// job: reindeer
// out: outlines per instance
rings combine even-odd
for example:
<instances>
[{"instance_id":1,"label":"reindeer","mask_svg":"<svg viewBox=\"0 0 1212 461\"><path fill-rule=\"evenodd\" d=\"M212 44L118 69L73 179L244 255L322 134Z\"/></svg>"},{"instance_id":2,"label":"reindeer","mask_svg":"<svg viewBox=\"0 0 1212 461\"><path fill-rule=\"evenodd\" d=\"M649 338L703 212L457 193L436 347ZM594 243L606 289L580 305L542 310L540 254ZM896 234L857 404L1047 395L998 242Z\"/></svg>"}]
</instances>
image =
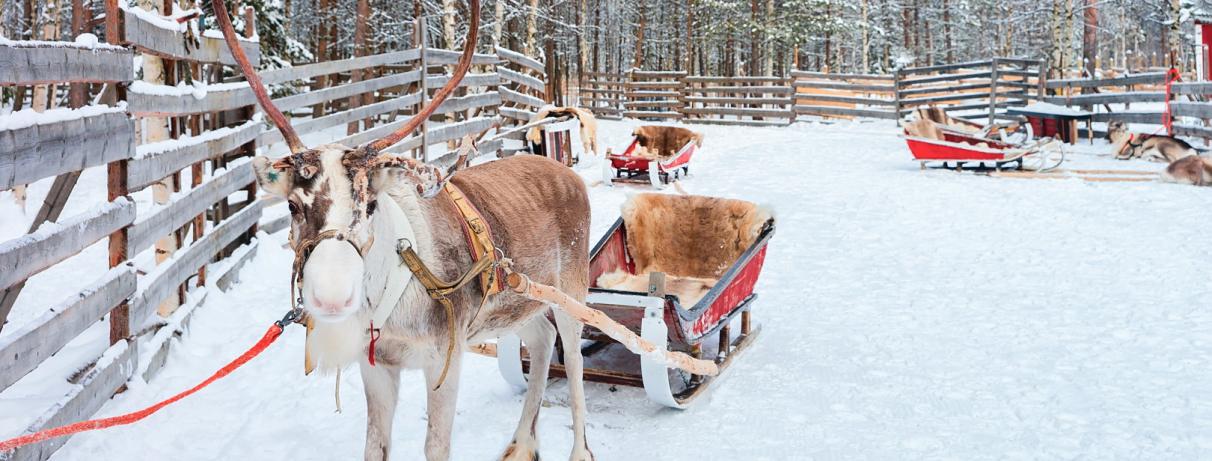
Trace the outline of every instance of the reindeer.
<instances>
[{"instance_id":1,"label":"reindeer","mask_svg":"<svg viewBox=\"0 0 1212 461\"><path fill-rule=\"evenodd\" d=\"M590 215L586 186L576 173L551 159L535 156L516 156L468 168L452 175L465 160L464 156L448 172L410 158L381 153L413 131L456 88L470 66L479 27L480 0L469 0L470 25L465 46L453 77L417 115L397 131L377 141L353 148L332 144L306 149L280 110L273 105L261 81L239 46L223 1L213 2L226 41L266 114L283 134L292 154L274 163L262 156L253 160L260 188L287 200L292 218L290 243L297 253L292 284L311 323L308 350L320 370L338 370L356 363L361 371L368 408L365 460L387 460L402 368L421 368L427 385L428 428L424 449L427 460L449 459L462 352L471 344L515 332L529 349L531 364L522 415L502 460L538 459L535 427L546 384L553 345L558 331L564 350L569 385L574 437L571 460L594 459L586 442L583 364L579 351L583 325L573 317L508 291L490 296L493 266L480 273L467 268L480 264L463 232L470 221L459 208L469 204L478 211L478 224L497 249L488 257L508 256L512 268L542 283L553 285L582 303L589 292L588 234ZM452 280L463 274L462 280L481 278L489 282L461 284L437 295L429 286L437 279ZM401 269L400 259L411 253L414 258L407 269ZM374 322L385 311L386 320Z\"/></svg>"},{"instance_id":2,"label":"reindeer","mask_svg":"<svg viewBox=\"0 0 1212 461\"><path fill-rule=\"evenodd\" d=\"M1137 134L1131 133L1126 122L1120 121L1110 121L1108 127L1106 138L1115 148L1115 158L1122 160L1141 158L1153 161L1160 161L1171 163L1186 157L1197 155L1195 149L1185 141L1171 136L1161 135Z\"/></svg>"}]
</instances>

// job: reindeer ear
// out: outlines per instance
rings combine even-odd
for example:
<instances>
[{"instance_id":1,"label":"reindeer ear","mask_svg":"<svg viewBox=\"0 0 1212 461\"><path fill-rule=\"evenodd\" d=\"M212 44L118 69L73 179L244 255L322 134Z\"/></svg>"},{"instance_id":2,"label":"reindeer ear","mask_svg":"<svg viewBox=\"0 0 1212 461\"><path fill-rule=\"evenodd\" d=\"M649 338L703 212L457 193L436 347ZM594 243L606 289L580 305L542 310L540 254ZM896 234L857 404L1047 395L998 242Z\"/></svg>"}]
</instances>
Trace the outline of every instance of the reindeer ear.
<instances>
[{"instance_id":1,"label":"reindeer ear","mask_svg":"<svg viewBox=\"0 0 1212 461\"><path fill-rule=\"evenodd\" d=\"M293 177L288 163L280 161L272 163L267 157L261 156L256 156L252 162L257 179L259 187L269 193L281 197L285 197L289 192L293 186Z\"/></svg>"}]
</instances>

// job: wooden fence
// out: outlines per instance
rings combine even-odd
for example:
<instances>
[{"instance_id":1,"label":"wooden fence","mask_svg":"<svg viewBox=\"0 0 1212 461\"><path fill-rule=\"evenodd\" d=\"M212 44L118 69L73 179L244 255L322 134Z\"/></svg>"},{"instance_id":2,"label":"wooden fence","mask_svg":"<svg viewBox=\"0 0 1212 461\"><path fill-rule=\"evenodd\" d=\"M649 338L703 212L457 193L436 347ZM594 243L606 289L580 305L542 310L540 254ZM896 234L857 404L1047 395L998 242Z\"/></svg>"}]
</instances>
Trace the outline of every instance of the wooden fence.
<instances>
[{"instance_id":1,"label":"wooden fence","mask_svg":"<svg viewBox=\"0 0 1212 461\"><path fill-rule=\"evenodd\" d=\"M624 85L624 117L651 119L682 119L681 90L684 86L685 72L669 71L646 71L634 70L628 73L628 78Z\"/></svg>"},{"instance_id":2,"label":"wooden fence","mask_svg":"<svg viewBox=\"0 0 1212 461\"><path fill-rule=\"evenodd\" d=\"M0 243L0 329L27 280L49 269L71 264L69 271L100 274L55 289L67 294L62 301L20 305L44 313L4 329L0 342L0 395L8 389L37 394L39 384L21 381L71 342L97 328L109 340L104 352L81 363L53 364L74 370L67 393L28 420L27 433L88 418L135 375L149 381L165 363L171 338L183 331L196 307L204 302L209 284L224 289L234 282L241 265L256 254L258 228L271 231L287 227L289 217L262 221L263 210L273 201L257 199L254 174L247 156L283 141L277 131L258 120L250 88L242 81L221 81L234 62L222 41L210 34L200 35L198 46L186 47L185 27L148 11L114 7L106 16L106 44L93 46L68 43L6 42L0 45L0 86L54 85L79 87L96 104L33 115L24 110L0 126L0 190L56 178L27 235ZM459 52L427 48L423 35L414 49L263 72L262 77L270 85L308 85L322 78L335 83L275 100L285 112L310 115L292 123L303 137L343 126L348 134L337 141L351 146L375 139L403 125L448 79ZM478 54L458 91L416 133L387 150L439 162L451 156L428 152L428 147L527 121L546 99L543 63L499 47L494 54ZM107 198L85 213L59 218L84 169L105 167L105 190L80 190L78 194ZM164 84L132 81L136 56L164 58ZM54 439L0 455L0 460L45 460L66 441ZM90 272L80 263L81 252L108 238L106 265ZM250 38L241 41L253 62L259 61L258 44ZM481 153L508 151L499 140L481 145ZM147 141L154 127L164 127L168 138ZM247 36L253 36L249 14Z\"/></svg>"},{"instance_id":3,"label":"wooden fence","mask_svg":"<svg viewBox=\"0 0 1212 461\"><path fill-rule=\"evenodd\" d=\"M837 117L863 117L899 120L920 107L938 106L965 118L997 118L999 109L1025 105L1041 96L1045 69L1040 61L1006 58L945 65L901 69L891 75L857 74L832 74L816 72L793 72L797 115Z\"/></svg>"}]
</instances>

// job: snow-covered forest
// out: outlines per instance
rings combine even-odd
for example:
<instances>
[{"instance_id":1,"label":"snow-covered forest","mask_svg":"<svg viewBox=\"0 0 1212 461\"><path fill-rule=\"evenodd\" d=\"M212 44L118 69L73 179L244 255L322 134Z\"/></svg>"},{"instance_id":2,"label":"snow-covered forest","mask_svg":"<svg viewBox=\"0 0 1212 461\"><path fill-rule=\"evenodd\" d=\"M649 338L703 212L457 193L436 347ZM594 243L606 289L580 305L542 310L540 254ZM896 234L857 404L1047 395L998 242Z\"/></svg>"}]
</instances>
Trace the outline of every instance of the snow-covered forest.
<instances>
[{"instance_id":1,"label":"snow-covered forest","mask_svg":"<svg viewBox=\"0 0 1212 461\"><path fill-rule=\"evenodd\" d=\"M583 71L614 72L627 69L682 70L705 75L784 75L788 69L829 70L837 72L886 72L898 66L943 64L998 55L1048 59L1053 70L1136 68L1167 65L1173 55L1181 66L1191 64L1196 50L1189 19L1195 6L1192 0L584 0L490 0L483 10L481 48L498 44L548 59L552 73L573 87ZM459 49L467 6L464 0L227 0L231 7L241 3L257 10L258 30L266 58L262 66L281 66L377 53L407 47L413 42L415 17L426 16L433 46ZM65 40L100 28L103 0L0 0L0 36L16 39ZM148 9L161 8L174 0L122 0ZM177 7L210 9L209 1L181 0ZM73 22L72 10L84 12Z\"/></svg>"}]
</instances>

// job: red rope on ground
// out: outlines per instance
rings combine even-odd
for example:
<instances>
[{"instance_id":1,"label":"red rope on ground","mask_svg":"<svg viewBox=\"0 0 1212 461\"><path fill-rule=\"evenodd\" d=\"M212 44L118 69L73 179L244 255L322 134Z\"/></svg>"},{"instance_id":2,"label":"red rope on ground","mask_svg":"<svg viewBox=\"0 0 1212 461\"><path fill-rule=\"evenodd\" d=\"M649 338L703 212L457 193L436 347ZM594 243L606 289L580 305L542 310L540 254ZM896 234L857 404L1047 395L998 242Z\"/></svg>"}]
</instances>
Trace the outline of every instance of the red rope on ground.
<instances>
[{"instance_id":1,"label":"red rope on ground","mask_svg":"<svg viewBox=\"0 0 1212 461\"><path fill-rule=\"evenodd\" d=\"M0 442L0 453L7 452L16 448L53 438L122 425L127 425L141 420L167 406L195 393L229 374L261 353L281 335L283 327L275 323L253 347L199 384L170 398L145 409L122 415L107 418L84 421L25 435Z\"/></svg>"},{"instance_id":2,"label":"red rope on ground","mask_svg":"<svg viewBox=\"0 0 1212 461\"><path fill-rule=\"evenodd\" d=\"M1181 73L1176 68L1172 68L1167 72L1165 88L1165 110L1163 116L1163 124L1168 136L1173 136L1173 128L1172 124L1173 120L1171 109L1172 86L1174 82L1181 81Z\"/></svg>"}]
</instances>

